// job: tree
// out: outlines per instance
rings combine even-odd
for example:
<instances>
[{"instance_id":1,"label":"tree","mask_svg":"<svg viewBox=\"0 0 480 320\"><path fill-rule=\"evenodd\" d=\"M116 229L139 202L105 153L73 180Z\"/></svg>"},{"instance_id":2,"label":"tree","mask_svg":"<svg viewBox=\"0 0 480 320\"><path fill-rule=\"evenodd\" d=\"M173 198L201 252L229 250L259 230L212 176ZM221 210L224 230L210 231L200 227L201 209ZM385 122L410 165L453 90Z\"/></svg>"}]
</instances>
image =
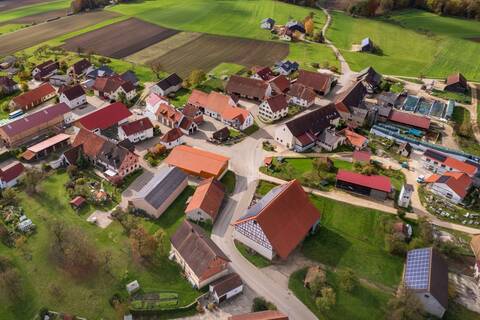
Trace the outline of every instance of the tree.
<instances>
[{"instance_id":1,"label":"tree","mask_svg":"<svg viewBox=\"0 0 480 320\"><path fill-rule=\"evenodd\" d=\"M315 303L320 310L324 311L329 311L336 303L336 295L334 291L331 287L325 287L323 288L322 288L320 296L319 296L315 299Z\"/></svg>"},{"instance_id":2,"label":"tree","mask_svg":"<svg viewBox=\"0 0 480 320\"><path fill-rule=\"evenodd\" d=\"M320 296L322 288L324 288L326 284L326 275L323 271L322 273L317 274L313 281L309 283L310 290L312 293L314 297Z\"/></svg>"},{"instance_id":3,"label":"tree","mask_svg":"<svg viewBox=\"0 0 480 320\"><path fill-rule=\"evenodd\" d=\"M396 296L391 299L388 304L388 308L389 312L388 317L389 320L420 320L424 319L423 314L423 310L422 305L420 301L412 291L408 289L403 286L401 286Z\"/></svg>"},{"instance_id":4,"label":"tree","mask_svg":"<svg viewBox=\"0 0 480 320\"><path fill-rule=\"evenodd\" d=\"M130 239L132 250L137 256L146 260L152 261L157 250L158 244L155 238L150 234L141 226L136 229L132 231L130 235Z\"/></svg>"},{"instance_id":5,"label":"tree","mask_svg":"<svg viewBox=\"0 0 480 320\"><path fill-rule=\"evenodd\" d=\"M74 178L78 176L79 171L77 166L75 165L69 165L67 168L67 174L68 174L70 178Z\"/></svg>"},{"instance_id":6,"label":"tree","mask_svg":"<svg viewBox=\"0 0 480 320\"><path fill-rule=\"evenodd\" d=\"M407 251L407 246L405 242L405 237L400 233L396 233L392 234L387 234L385 238L386 246L386 248L389 253L401 256L405 256L405 255Z\"/></svg>"},{"instance_id":7,"label":"tree","mask_svg":"<svg viewBox=\"0 0 480 320\"><path fill-rule=\"evenodd\" d=\"M84 155L83 152L79 152L78 159L77 157L76 165L78 168L83 170L88 168L90 164Z\"/></svg>"},{"instance_id":8,"label":"tree","mask_svg":"<svg viewBox=\"0 0 480 320\"><path fill-rule=\"evenodd\" d=\"M270 302L266 300L262 297L255 297L253 300L252 308L252 312L264 311L269 310L276 310L276 306Z\"/></svg>"},{"instance_id":9,"label":"tree","mask_svg":"<svg viewBox=\"0 0 480 320\"><path fill-rule=\"evenodd\" d=\"M304 20L304 24L305 30L308 35L313 35L314 30L315 26L313 18L309 16L307 16Z\"/></svg>"},{"instance_id":10,"label":"tree","mask_svg":"<svg viewBox=\"0 0 480 320\"><path fill-rule=\"evenodd\" d=\"M22 82L21 85L21 89L23 92L27 92L29 89L29 87L27 83L26 82Z\"/></svg>"},{"instance_id":11,"label":"tree","mask_svg":"<svg viewBox=\"0 0 480 320\"><path fill-rule=\"evenodd\" d=\"M313 39L316 42L320 43L324 43L325 41L325 39L322 31L319 31L315 33Z\"/></svg>"},{"instance_id":12,"label":"tree","mask_svg":"<svg viewBox=\"0 0 480 320\"><path fill-rule=\"evenodd\" d=\"M158 253L160 256L164 256L168 254L169 250L168 251L169 243L168 238L166 232L162 229L161 228L157 230L153 236L157 244L157 249Z\"/></svg>"},{"instance_id":13,"label":"tree","mask_svg":"<svg viewBox=\"0 0 480 320\"><path fill-rule=\"evenodd\" d=\"M150 68L155 75L158 80L160 80L160 74L161 76L163 66L162 66L160 62L156 61L153 62L149 64Z\"/></svg>"},{"instance_id":14,"label":"tree","mask_svg":"<svg viewBox=\"0 0 480 320\"><path fill-rule=\"evenodd\" d=\"M4 256L0 256L0 292L4 292L11 302L14 302L20 300L23 294L23 289L21 281L21 276L10 259Z\"/></svg>"},{"instance_id":15,"label":"tree","mask_svg":"<svg viewBox=\"0 0 480 320\"><path fill-rule=\"evenodd\" d=\"M39 184L45 175L39 170L35 168L27 168L24 173L24 174L21 179L22 183L25 185L26 191L27 193L31 194L35 194L39 192Z\"/></svg>"},{"instance_id":16,"label":"tree","mask_svg":"<svg viewBox=\"0 0 480 320\"><path fill-rule=\"evenodd\" d=\"M206 79L206 75L204 71L199 69L196 69L192 71L185 81L186 87L193 88L201 84Z\"/></svg>"},{"instance_id":17,"label":"tree","mask_svg":"<svg viewBox=\"0 0 480 320\"><path fill-rule=\"evenodd\" d=\"M348 292L352 292L358 284L358 278L352 269L348 268L339 272L340 287L345 291Z\"/></svg>"},{"instance_id":18,"label":"tree","mask_svg":"<svg viewBox=\"0 0 480 320\"><path fill-rule=\"evenodd\" d=\"M14 206L18 204L18 196L15 190L11 188L7 188L2 191L1 196L2 196L1 201L0 203L5 206L11 205L15 205Z\"/></svg>"}]
</instances>

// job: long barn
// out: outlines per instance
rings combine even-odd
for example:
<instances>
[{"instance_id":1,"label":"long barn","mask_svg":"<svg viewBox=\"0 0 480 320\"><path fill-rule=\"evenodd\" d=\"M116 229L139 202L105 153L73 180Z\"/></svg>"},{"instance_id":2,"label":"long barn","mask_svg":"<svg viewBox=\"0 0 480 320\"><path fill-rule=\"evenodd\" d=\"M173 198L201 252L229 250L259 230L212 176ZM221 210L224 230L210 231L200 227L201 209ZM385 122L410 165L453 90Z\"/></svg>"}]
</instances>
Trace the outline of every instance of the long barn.
<instances>
[{"instance_id":1,"label":"long barn","mask_svg":"<svg viewBox=\"0 0 480 320\"><path fill-rule=\"evenodd\" d=\"M357 173L344 170L339 170L336 177L337 181L336 183L336 187L344 190L362 195L371 197L377 200L386 200L388 196L392 191L392 186L389 178L384 176L374 175L368 176Z\"/></svg>"}]
</instances>

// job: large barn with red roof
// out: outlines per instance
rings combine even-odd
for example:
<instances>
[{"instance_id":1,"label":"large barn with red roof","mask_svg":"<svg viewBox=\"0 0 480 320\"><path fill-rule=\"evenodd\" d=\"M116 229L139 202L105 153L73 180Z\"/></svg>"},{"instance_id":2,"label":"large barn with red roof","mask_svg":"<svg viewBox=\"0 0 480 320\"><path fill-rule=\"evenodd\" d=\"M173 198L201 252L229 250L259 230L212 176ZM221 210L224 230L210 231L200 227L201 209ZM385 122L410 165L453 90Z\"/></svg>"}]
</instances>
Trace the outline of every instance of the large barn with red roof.
<instances>
[{"instance_id":1,"label":"large barn with red roof","mask_svg":"<svg viewBox=\"0 0 480 320\"><path fill-rule=\"evenodd\" d=\"M96 111L89 114L81 118L76 122L76 126L93 132L98 133L104 130L126 123L128 119L132 114L124 104L120 102L116 102Z\"/></svg>"},{"instance_id":2,"label":"large barn with red roof","mask_svg":"<svg viewBox=\"0 0 480 320\"><path fill-rule=\"evenodd\" d=\"M261 255L270 260L277 256L286 260L291 253L305 238L310 232L314 231L320 220L320 213L310 201L307 195L300 184L296 179L292 181L279 186L273 189L261 199L247 210L246 214L234 223L234 238L257 252Z\"/></svg>"},{"instance_id":3,"label":"large barn with red roof","mask_svg":"<svg viewBox=\"0 0 480 320\"><path fill-rule=\"evenodd\" d=\"M371 197L378 200L386 200L388 196L392 191L392 187L390 179L388 177L377 175L370 175L370 176L344 170L339 170L336 177L337 181L336 183L336 187L344 190L362 195Z\"/></svg>"}]
</instances>

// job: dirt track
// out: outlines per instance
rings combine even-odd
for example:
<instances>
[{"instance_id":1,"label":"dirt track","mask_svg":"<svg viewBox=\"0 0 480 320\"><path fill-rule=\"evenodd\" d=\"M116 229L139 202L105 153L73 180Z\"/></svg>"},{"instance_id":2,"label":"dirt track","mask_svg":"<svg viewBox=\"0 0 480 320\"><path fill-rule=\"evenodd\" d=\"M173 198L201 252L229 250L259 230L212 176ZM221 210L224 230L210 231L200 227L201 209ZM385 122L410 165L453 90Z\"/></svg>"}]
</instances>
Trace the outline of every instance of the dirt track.
<instances>
[{"instance_id":1,"label":"dirt track","mask_svg":"<svg viewBox=\"0 0 480 320\"><path fill-rule=\"evenodd\" d=\"M118 16L117 14L105 11L94 12L71 16L19 30L19 31L0 36L0 55L5 55L14 53L70 32L76 31L112 18Z\"/></svg>"},{"instance_id":2,"label":"dirt track","mask_svg":"<svg viewBox=\"0 0 480 320\"><path fill-rule=\"evenodd\" d=\"M178 31L170 29L163 28L156 25L133 18L127 20L112 24L100 29L95 30L72 38L67 40L63 48L70 51L75 51L78 47L86 50L90 50L98 54L114 58L123 58L147 47L157 43L178 33Z\"/></svg>"},{"instance_id":3,"label":"dirt track","mask_svg":"<svg viewBox=\"0 0 480 320\"><path fill-rule=\"evenodd\" d=\"M27 16L7 21L1 24L28 24L28 25L32 24L36 24L40 23L45 22L50 19L53 19L59 17L65 17L67 14L68 9L62 9L58 10L55 10L37 14Z\"/></svg>"}]
</instances>

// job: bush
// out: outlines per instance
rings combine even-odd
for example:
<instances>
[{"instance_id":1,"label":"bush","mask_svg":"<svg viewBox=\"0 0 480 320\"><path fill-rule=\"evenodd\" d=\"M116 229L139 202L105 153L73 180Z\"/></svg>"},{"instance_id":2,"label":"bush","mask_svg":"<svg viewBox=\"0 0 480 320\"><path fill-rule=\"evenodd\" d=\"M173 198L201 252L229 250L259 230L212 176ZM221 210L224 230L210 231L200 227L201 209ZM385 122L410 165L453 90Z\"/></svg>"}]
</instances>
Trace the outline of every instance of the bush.
<instances>
[{"instance_id":1,"label":"bush","mask_svg":"<svg viewBox=\"0 0 480 320\"><path fill-rule=\"evenodd\" d=\"M327 311L331 309L336 303L336 295L334 291L331 287L324 287L321 291L321 295L315 299L315 303L319 309L323 311Z\"/></svg>"},{"instance_id":2,"label":"bush","mask_svg":"<svg viewBox=\"0 0 480 320\"><path fill-rule=\"evenodd\" d=\"M262 297L257 297L253 299L252 310L252 312L264 311L269 310L276 310L276 306L272 303L266 300Z\"/></svg>"}]
</instances>

